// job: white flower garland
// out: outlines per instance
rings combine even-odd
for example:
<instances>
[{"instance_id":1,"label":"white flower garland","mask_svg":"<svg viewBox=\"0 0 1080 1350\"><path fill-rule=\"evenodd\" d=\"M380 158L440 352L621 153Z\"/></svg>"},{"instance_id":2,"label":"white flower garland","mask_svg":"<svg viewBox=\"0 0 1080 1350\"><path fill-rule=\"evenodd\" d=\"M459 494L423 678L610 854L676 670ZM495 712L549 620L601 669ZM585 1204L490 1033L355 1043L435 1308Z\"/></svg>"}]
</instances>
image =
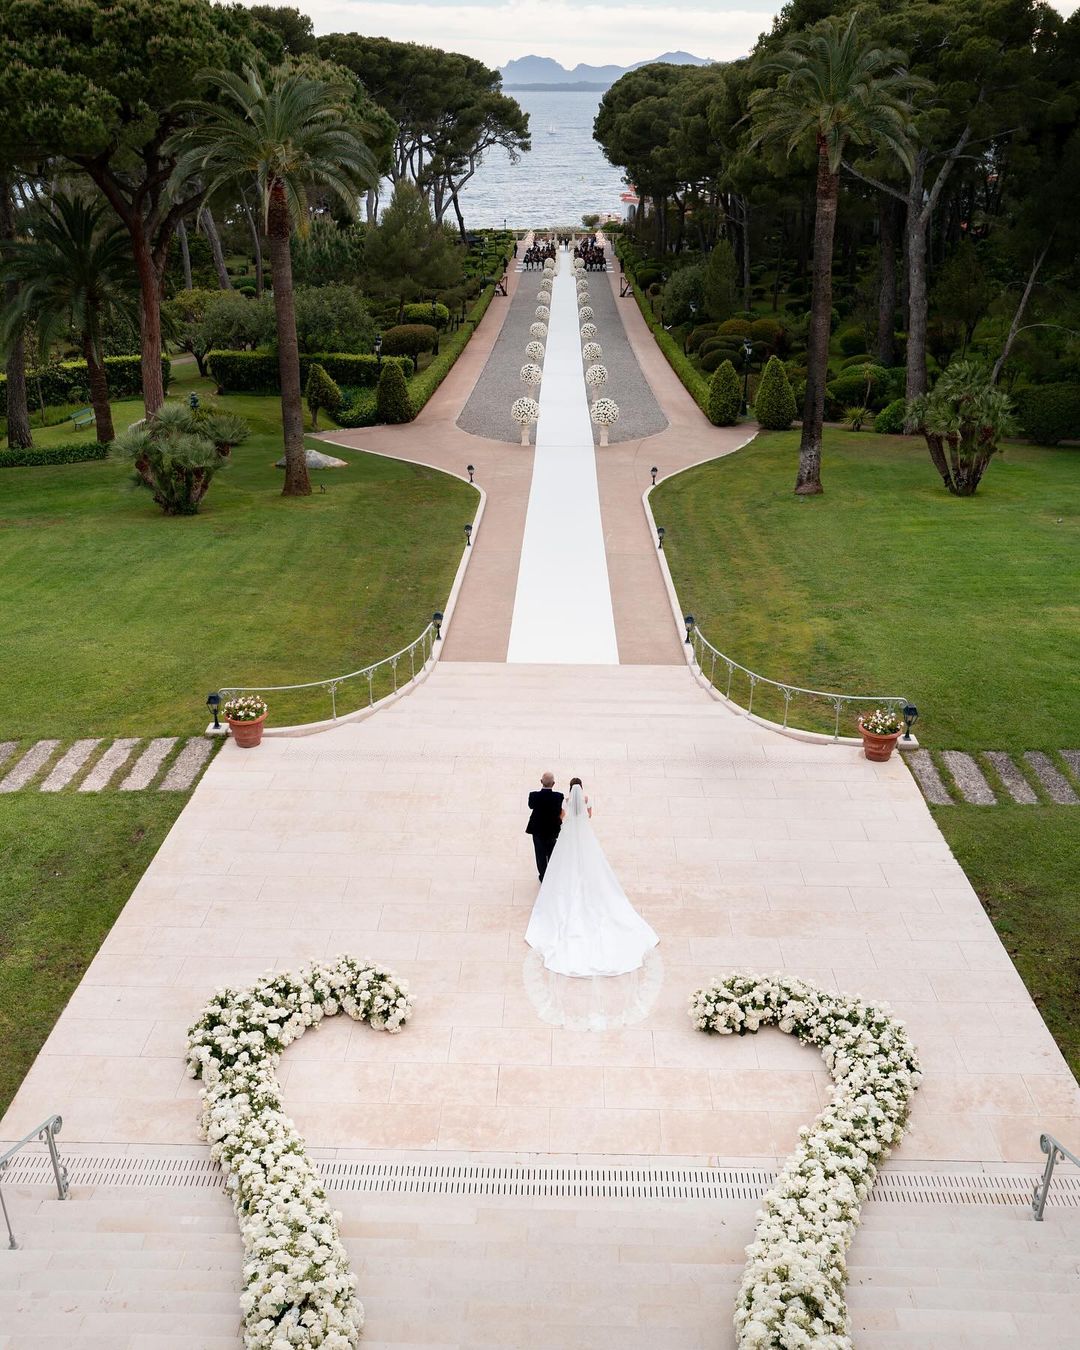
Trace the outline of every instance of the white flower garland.
<instances>
[{"instance_id":1,"label":"white flower garland","mask_svg":"<svg viewBox=\"0 0 1080 1350\"><path fill-rule=\"evenodd\" d=\"M603 350L599 343L593 342L588 342L583 345L582 353L583 359L588 362L599 361L603 355Z\"/></svg>"},{"instance_id":2,"label":"white flower garland","mask_svg":"<svg viewBox=\"0 0 1080 1350\"><path fill-rule=\"evenodd\" d=\"M364 1315L355 1293L356 1282L337 1228L340 1215L332 1210L301 1136L283 1110L276 1070L282 1051L312 1026L341 1011L394 1034L411 1015L412 999L406 984L382 967L343 956L329 964L316 963L302 973L270 973L245 990L219 989L189 1032L187 1061L190 1075L203 1081L201 1131L210 1144L211 1157L221 1165L238 1219L246 1256L241 1302L247 1350L289 1350L295 1346L350 1350L357 1345Z\"/></svg>"},{"instance_id":3,"label":"white flower garland","mask_svg":"<svg viewBox=\"0 0 1080 1350\"><path fill-rule=\"evenodd\" d=\"M811 1346L816 1350L851 1350L850 1325L844 1296L847 1276L846 1253L858 1224L861 1205L870 1192L880 1164L901 1139L921 1073L916 1051L904 1027L884 1006L820 989L790 976L732 975L692 994L688 1013L697 1028L705 1032L746 1034L771 1023L820 1049L836 1084L831 1101L813 1124L800 1130L800 1141L762 1205L736 1305L735 1326L740 1350L787 1350Z\"/></svg>"},{"instance_id":4,"label":"white flower garland","mask_svg":"<svg viewBox=\"0 0 1080 1350\"><path fill-rule=\"evenodd\" d=\"M598 329L594 323L587 322L582 324L580 331L580 335L583 340L593 340L598 334Z\"/></svg>"},{"instance_id":5,"label":"white flower garland","mask_svg":"<svg viewBox=\"0 0 1080 1350\"><path fill-rule=\"evenodd\" d=\"M533 323L530 327L530 336L534 339L544 339L548 334L548 328L546 324L538 321Z\"/></svg>"},{"instance_id":6,"label":"white flower garland","mask_svg":"<svg viewBox=\"0 0 1080 1350\"><path fill-rule=\"evenodd\" d=\"M601 364L593 364L586 369L584 377L587 384L591 387L599 389L608 381L608 370Z\"/></svg>"},{"instance_id":7,"label":"white flower garland","mask_svg":"<svg viewBox=\"0 0 1080 1350\"><path fill-rule=\"evenodd\" d=\"M538 419L539 413L539 404L534 400L527 397L521 397L514 402L511 408L511 418L521 426L533 425Z\"/></svg>"},{"instance_id":8,"label":"white flower garland","mask_svg":"<svg viewBox=\"0 0 1080 1350\"><path fill-rule=\"evenodd\" d=\"M612 398L602 397L595 400L591 406L590 412L591 418L594 424L601 427L610 427L618 421L620 415L618 405Z\"/></svg>"},{"instance_id":9,"label":"white flower garland","mask_svg":"<svg viewBox=\"0 0 1080 1350\"><path fill-rule=\"evenodd\" d=\"M544 358L545 352L545 348L543 343L537 340L533 340L528 343L525 348L525 355L531 360L541 362Z\"/></svg>"}]
</instances>

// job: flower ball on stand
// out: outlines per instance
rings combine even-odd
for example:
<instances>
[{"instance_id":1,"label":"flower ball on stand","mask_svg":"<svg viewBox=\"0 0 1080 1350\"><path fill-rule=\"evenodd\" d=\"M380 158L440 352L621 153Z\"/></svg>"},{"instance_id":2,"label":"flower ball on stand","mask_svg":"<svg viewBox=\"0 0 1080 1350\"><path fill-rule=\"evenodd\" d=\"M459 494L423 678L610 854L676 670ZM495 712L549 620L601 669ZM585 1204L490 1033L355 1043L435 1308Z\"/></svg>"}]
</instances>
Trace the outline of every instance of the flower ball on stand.
<instances>
[{"instance_id":1,"label":"flower ball on stand","mask_svg":"<svg viewBox=\"0 0 1080 1350\"><path fill-rule=\"evenodd\" d=\"M529 331L531 338L541 340L547 337L548 333L548 327L543 321L537 321L532 324Z\"/></svg>"},{"instance_id":2,"label":"flower ball on stand","mask_svg":"<svg viewBox=\"0 0 1080 1350\"><path fill-rule=\"evenodd\" d=\"M521 367L520 376L522 383L529 387L535 387L540 385L542 378L542 368L537 364L533 362L529 362Z\"/></svg>"},{"instance_id":3,"label":"flower ball on stand","mask_svg":"<svg viewBox=\"0 0 1080 1350\"><path fill-rule=\"evenodd\" d=\"M530 361L539 362L543 361L545 354L545 348L543 343L537 340L532 340L525 346L525 355Z\"/></svg>"},{"instance_id":4,"label":"flower ball on stand","mask_svg":"<svg viewBox=\"0 0 1080 1350\"><path fill-rule=\"evenodd\" d=\"M583 341L590 341L594 339L598 336L598 328L591 322L584 322L580 329L580 336Z\"/></svg>"},{"instance_id":5,"label":"flower ball on stand","mask_svg":"<svg viewBox=\"0 0 1080 1350\"><path fill-rule=\"evenodd\" d=\"M582 323L591 322L594 318L594 311L589 305L584 305L579 308L579 319Z\"/></svg>"},{"instance_id":6,"label":"flower ball on stand","mask_svg":"<svg viewBox=\"0 0 1080 1350\"><path fill-rule=\"evenodd\" d=\"M596 363L589 366L585 372L585 383L597 394L608 381L608 373L606 367L600 364Z\"/></svg>"},{"instance_id":7,"label":"flower ball on stand","mask_svg":"<svg viewBox=\"0 0 1080 1350\"><path fill-rule=\"evenodd\" d=\"M618 405L610 397L600 397L595 400L590 409L591 420L600 430L600 446L608 446L609 428L618 421L619 415Z\"/></svg>"},{"instance_id":8,"label":"flower ball on stand","mask_svg":"<svg viewBox=\"0 0 1080 1350\"><path fill-rule=\"evenodd\" d=\"M511 418L521 427L521 442L522 446L529 445L529 427L535 424L539 415L539 404L530 397L522 397L515 401L511 409Z\"/></svg>"},{"instance_id":9,"label":"flower ball on stand","mask_svg":"<svg viewBox=\"0 0 1080 1350\"><path fill-rule=\"evenodd\" d=\"M582 350L582 354L583 358L586 362L591 363L601 360L603 355L601 344L591 341L585 343Z\"/></svg>"}]
</instances>

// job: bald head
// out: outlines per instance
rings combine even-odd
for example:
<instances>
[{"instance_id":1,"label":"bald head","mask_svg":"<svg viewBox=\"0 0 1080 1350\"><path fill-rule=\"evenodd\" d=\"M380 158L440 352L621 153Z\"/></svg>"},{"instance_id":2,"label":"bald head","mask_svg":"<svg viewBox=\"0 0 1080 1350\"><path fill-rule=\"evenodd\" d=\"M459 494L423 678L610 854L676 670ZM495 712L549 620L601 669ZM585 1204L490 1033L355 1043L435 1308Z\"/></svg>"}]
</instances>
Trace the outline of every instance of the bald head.
<instances>
[{"instance_id":1,"label":"bald head","mask_svg":"<svg viewBox=\"0 0 1080 1350\"><path fill-rule=\"evenodd\" d=\"M542 773L541 780L540 780L543 788L549 789L553 787L555 783L555 776L550 772Z\"/></svg>"}]
</instances>

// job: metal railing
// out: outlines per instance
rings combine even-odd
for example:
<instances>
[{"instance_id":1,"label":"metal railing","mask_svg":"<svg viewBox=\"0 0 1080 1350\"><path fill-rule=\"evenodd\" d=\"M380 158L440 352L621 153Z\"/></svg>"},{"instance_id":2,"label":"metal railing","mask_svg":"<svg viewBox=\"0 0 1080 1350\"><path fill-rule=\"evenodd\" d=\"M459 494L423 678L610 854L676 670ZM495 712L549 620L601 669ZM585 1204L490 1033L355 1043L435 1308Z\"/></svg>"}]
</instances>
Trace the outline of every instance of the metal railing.
<instances>
[{"instance_id":1,"label":"metal railing","mask_svg":"<svg viewBox=\"0 0 1080 1350\"><path fill-rule=\"evenodd\" d=\"M62 1128L62 1117L57 1114L50 1117L0 1156L0 1182L15 1155L27 1144L36 1141L45 1143L48 1148L59 1199L66 1200L69 1190L69 1180L67 1170L60 1158L56 1144L56 1136ZM8 1233L10 1249L17 1249L17 1244L2 1191L0 1189L0 1205Z\"/></svg>"},{"instance_id":2,"label":"metal railing","mask_svg":"<svg viewBox=\"0 0 1080 1350\"><path fill-rule=\"evenodd\" d=\"M377 688L380 699L396 692L416 678L432 658L435 644L441 638L441 624L432 621L414 641L391 656L347 674L316 681L276 686L224 686L218 691L223 701L240 694L267 694L325 689L329 696L331 720L338 718L338 691L353 682L359 684L362 693L358 706L364 706L363 681L367 682L366 705L375 705ZM406 667L409 671L407 680L401 680Z\"/></svg>"},{"instance_id":3,"label":"metal railing","mask_svg":"<svg viewBox=\"0 0 1080 1350\"><path fill-rule=\"evenodd\" d=\"M793 703L798 700L817 701L830 709L823 722L832 721L832 739L839 740L841 717L845 708L863 704L900 710L909 705L909 699L897 695L881 696L842 693L810 689L775 680L753 671L721 652L709 642L691 620L687 620L688 626L687 639L692 645L695 660L703 675L731 702L742 708L750 716L779 723L785 729L789 729ZM782 700L782 708L778 705L776 709L778 716L766 718L754 711L754 701L760 687L773 692ZM733 695L744 681L748 692L745 703ZM815 731L815 727L796 727L800 730ZM720 682L716 679L720 667Z\"/></svg>"},{"instance_id":4,"label":"metal railing","mask_svg":"<svg viewBox=\"0 0 1080 1350\"><path fill-rule=\"evenodd\" d=\"M1040 1149L1048 1156L1042 1176L1035 1185L1032 1200L1032 1210L1036 1221L1041 1221L1057 1160L1067 1160L1080 1168L1080 1159L1063 1146L1055 1137L1043 1133L1040 1138Z\"/></svg>"}]
</instances>

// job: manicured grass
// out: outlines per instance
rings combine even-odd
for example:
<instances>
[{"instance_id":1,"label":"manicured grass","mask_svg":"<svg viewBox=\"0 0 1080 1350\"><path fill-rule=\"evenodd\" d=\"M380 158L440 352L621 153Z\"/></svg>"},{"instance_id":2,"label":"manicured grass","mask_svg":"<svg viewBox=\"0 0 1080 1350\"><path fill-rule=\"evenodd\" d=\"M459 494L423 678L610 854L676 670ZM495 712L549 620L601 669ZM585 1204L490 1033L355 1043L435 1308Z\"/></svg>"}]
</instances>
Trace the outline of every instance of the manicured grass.
<instances>
[{"instance_id":1,"label":"manicured grass","mask_svg":"<svg viewBox=\"0 0 1080 1350\"><path fill-rule=\"evenodd\" d=\"M5 796L0 820L0 968L0 1114L5 1109L58 1016L186 799L178 794L136 793L89 795L32 793Z\"/></svg>"},{"instance_id":2,"label":"manicured grass","mask_svg":"<svg viewBox=\"0 0 1080 1350\"><path fill-rule=\"evenodd\" d=\"M1076 808L1056 806L998 806L993 808L962 806L934 809L935 819L980 897L1001 938L1074 1073L1080 1078L1080 823Z\"/></svg>"},{"instance_id":3,"label":"manicured grass","mask_svg":"<svg viewBox=\"0 0 1080 1350\"><path fill-rule=\"evenodd\" d=\"M797 432L763 435L734 455L675 477L652 494L654 514L667 531L665 547L681 601L715 647L759 673L809 688L910 697L921 709L918 737L927 745L953 748L1058 749L1076 744L1080 717L1080 684L1075 677L1076 635L1080 628L1080 451L1014 444L991 465L976 497L961 500L945 493L920 439L826 431L822 497L794 498ZM754 709L773 717L781 704L758 687Z\"/></svg>"},{"instance_id":4,"label":"manicured grass","mask_svg":"<svg viewBox=\"0 0 1080 1350\"><path fill-rule=\"evenodd\" d=\"M447 597L463 544L462 525L475 514L476 490L434 471L340 450L350 467L314 474L315 495L301 500L281 498L279 400L240 395L221 398L219 404L248 418L254 431L216 479L196 518L165 518L145 490L132 485L130 467L119 460L1 471L0 561L5 597L0 653L5 679L0 735L54 736L189 731L205 724L207 692L224 684L292 684L342 674L387 656L415 638ZM307 721L330 715L328 695L272 695L271 722ZM180 365L173 393L211 392L192 365ZM339 690L339 713L368 700L367 680ZM61 425L34 433L39 444L60 443L81 434ZM118 430L143 414L140 403L115 404Z\"/></svg>"}]
</instances>

